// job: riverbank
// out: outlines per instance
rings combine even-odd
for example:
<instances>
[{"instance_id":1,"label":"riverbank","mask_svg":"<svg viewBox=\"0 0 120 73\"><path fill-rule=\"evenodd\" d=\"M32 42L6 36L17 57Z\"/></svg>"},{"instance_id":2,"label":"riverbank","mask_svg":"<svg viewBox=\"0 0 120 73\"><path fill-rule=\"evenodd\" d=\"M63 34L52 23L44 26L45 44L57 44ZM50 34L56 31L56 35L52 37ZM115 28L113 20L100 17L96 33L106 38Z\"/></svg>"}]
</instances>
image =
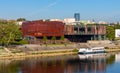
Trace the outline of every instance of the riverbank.
<instances>
[{"instance_id":1,"label":"riverbank","mask_svg":"<svg viewBox=\"0 0 120 73\"><path fill-rule=\"evenodd\" d=\"M20 53L7 53L0 55L0 59L13 59L26 58L39 57L50 57L48 56L52 57L50 56L56 56L67 55L71 55L76 54L77 56L78 50L79 49L66 49L62 50L54 50L40 51L35 51L27 53L22 52ZM120 52L120 49L106 49L106 52L110 53L113 52Z\"/></svg>"},{"instance_id":2,"label":"riverbank","mask_svg":"<svg viewBox=\"0 0 120 73\"><path fill-rule=\"evenodd\" d=\"M106 49L106 52L109 52L107 53L112 52L120 52L120 48L116 49L115 47L115 49L111 48L112 49Z\"/></svg>"},{"instance_id":3,"label":"riverbank","mask_svg":"<svg viewBox=\"0 0 120 73\"><path fill-rule=\"evenodd\" d=\"M77 54L77 51L79 50L75 49L66 49L62 50L54 50L40 51L34 51L26 53L23 52L19 53L11 53L13 52L9 53L8 53L0 55L0 59L11 59L24 58L38 57L44 57L53 56L66 55L70 55Z\"/></svg>"},{"instance_id":4,"label":"riverbank","mask_svg":"<svg viewBox=\"0 0 120 73\"><path fill-rule=\"evenodd\" d=\"M94 45L86 44L82 43L84 44L69 44L63 45L65 44L59 45L20 45L16 47L12 48L8 48L0 49L0 59L13 59L22 58L37 57L42 57L51 56L66 55L77 54L79 49L79 48L84 47L89 47ZM108 48L107 47L106 52L119 52L120 50L119 48L115 48L111 47L113 48Z\"/></svg>"}]
</instances>

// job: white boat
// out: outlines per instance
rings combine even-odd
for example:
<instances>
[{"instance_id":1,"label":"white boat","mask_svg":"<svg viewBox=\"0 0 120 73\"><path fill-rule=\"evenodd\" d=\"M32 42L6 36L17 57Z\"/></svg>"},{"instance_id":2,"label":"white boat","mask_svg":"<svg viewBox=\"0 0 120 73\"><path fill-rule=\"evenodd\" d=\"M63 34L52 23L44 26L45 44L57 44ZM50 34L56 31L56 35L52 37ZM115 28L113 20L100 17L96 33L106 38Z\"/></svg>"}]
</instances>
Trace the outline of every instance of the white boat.
<instances>
[{"instance_id":1,"label":"white boat","mask_svg":"<svg viewBox=\"0 0 120 73\"><path fill-rule=\"evenodd\" d=\"M81 54L90 54L101 53L105 53L105 48L103 47L94 47L92 48L80 48L78 53Z\"/></svg>"}]
</instances>

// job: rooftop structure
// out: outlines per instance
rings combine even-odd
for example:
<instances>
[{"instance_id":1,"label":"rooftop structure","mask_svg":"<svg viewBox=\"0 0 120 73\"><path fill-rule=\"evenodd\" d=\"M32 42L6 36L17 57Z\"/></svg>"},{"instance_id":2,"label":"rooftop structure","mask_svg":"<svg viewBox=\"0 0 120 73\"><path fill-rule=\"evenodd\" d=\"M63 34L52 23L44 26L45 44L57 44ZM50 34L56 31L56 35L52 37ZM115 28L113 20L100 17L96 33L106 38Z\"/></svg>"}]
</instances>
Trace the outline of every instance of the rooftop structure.
<instances>
[{"instance_id":1,"label":"rooftop structure","mask_svg":"<svg viewBox=\"0 0 120 73\"><path fill-rule=\"evenodd\" d=\"M68 25L76 25L75 20L75 18L65 18L64 21L65 24Z\"/></svg>"},{"instance_id":2,"label":"rooftop structure","mask_svg":"<svg viewBox=\"0 0 120 73\"><path fill-rule=\"evenodd\" d=\"M80 14L79 13L75 13L74 15L75 21L80 21Z\"/></svg>"},{"instance_id":3,"label":"rooftop structure","mask_svg":"<svg viewBox=\"0 0 120 73\"><path fill-rule=\"evenodd\" d=\"M50 19L50 21L58 21L63 22L63 20L59 19Z\"/></svg>"}]
</instances>

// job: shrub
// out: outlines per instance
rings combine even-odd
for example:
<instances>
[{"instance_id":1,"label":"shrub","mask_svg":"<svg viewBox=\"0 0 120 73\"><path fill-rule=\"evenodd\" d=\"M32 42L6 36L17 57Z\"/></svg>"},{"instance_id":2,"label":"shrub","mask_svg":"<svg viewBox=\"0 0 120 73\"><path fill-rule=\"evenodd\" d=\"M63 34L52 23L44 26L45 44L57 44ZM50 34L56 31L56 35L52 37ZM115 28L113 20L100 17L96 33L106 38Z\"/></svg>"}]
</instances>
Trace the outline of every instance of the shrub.
<instances>
[{"instance_id":1,"label":"shrub","mask_svg":"<svg viewBox=\"0 0 120 73\"><path fill-rule=\"evenodd\" d=\"M27 44L29 43L25 40L20 40L22 41L17 42L19 41L10 42L10 45L18 45Z\"/></svg>"},{"instance_id":2,"label":"shrub","mask_svg":"<svg viewBox=\"0 0 120 73\"><path fill-rule=\"evenodd\" d=\"M73 49L73 52L78 52L78 49Z\"/></svg>"},{"instance_id":3,"label":"shrub","mask_svg":"<svg viewBox=\"0 0 120 73\"><path fill-rule=\"evenodd\" d=\"M25 40L22 40L18 43L23 44L27 44L29 43Z\"/></svg>"}]
</instances>

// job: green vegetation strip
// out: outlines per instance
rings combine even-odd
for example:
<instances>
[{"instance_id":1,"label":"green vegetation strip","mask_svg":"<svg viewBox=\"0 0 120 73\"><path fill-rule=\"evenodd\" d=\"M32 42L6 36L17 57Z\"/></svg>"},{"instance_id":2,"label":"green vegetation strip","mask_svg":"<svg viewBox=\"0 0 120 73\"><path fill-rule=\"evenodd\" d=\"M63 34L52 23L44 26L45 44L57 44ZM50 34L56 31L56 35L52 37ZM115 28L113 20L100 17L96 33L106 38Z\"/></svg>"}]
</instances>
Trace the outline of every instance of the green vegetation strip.
<instances>
[{"instance_id":1,"label":"green vegetation strip","mask_svg":"<svg viewBox=\"0 0 120 73\"><path fill-rule=\"evenodd\" d=\"M62 53L73 52L77 53L79 51L77 49L73 49L71 50L56 50L44 51L40 52L42 51L38 52L40 51L36 52L38 51L35 52L32 52L32 54L47 54L58 53Z\"/></svg>"}]
</instances>

